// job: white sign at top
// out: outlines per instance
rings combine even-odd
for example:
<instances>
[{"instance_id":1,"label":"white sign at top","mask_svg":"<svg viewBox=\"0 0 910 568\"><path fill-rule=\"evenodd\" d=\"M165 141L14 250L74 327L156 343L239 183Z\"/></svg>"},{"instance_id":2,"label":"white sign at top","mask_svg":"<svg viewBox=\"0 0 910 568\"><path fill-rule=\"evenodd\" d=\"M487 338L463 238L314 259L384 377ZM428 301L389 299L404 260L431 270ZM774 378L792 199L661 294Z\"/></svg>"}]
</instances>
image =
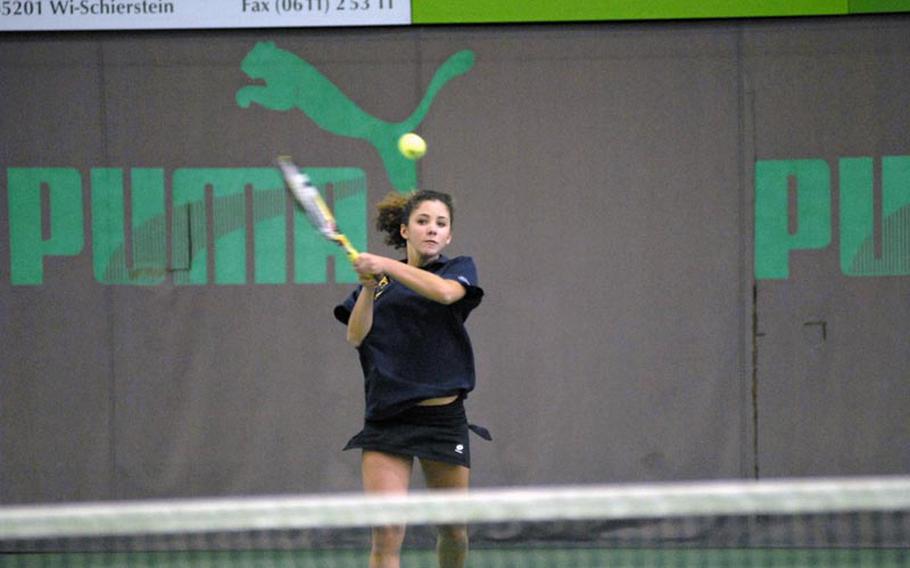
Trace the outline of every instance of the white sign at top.
<instances>
[{"instance_id":1,"label":"white sign at top","mask_svg":"<svg viewBox=\"0 0 910 568\"><path fill-rule=\"evenodd\" d=\"M411 24L411 0L126 0L0 0L0 31L107 30L206 29L292 27L359 26L405 25Z\"/></svg>"}]
</instances>

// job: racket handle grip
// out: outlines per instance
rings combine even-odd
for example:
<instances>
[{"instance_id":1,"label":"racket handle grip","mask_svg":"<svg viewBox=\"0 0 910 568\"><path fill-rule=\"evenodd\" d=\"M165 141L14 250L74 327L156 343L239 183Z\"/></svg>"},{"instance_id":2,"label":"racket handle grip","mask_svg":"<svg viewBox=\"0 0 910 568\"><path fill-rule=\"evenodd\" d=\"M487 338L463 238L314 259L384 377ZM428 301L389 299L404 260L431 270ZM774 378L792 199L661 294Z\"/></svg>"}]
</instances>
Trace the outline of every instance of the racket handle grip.
<instances>
[{"instance_id":1,"label":"racket handle grip","mask_svg":"<svg viewBox=\"0 0 910 568\"><path fill-rule=\"evenodd\" d=\"M353 263L356 261L360 254L353 246L347 238L343 235L338 235L337 238L338 242L346 252L349 261Z\"/></svg>"}]
</instances>

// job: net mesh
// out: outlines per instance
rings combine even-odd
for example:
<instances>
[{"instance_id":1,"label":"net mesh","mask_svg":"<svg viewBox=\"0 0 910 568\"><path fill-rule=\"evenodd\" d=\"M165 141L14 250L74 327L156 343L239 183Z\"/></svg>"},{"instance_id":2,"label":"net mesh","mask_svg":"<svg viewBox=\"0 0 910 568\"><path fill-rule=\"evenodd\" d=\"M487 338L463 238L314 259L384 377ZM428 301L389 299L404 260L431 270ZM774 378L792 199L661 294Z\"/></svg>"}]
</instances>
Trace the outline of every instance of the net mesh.
<instances>
[{"instance_id":1,"label":"net mesh","mask_svg":"<svg viewBox=\"0 0 910 568\"><path fill-rule=\"evenodd\" d=\"M476 490L467 493L417 492L404 496L341 495L0 507L0 566L44 567L57 566L187 566L291 566L340 567L368 565L371 526L407 525L401 566L436 566L435 527L463 523L469 526L471 549L467 566L481 567L718 566L827 566L910 567L910 477L830 479Z\"/></svg>"}]
</instances>

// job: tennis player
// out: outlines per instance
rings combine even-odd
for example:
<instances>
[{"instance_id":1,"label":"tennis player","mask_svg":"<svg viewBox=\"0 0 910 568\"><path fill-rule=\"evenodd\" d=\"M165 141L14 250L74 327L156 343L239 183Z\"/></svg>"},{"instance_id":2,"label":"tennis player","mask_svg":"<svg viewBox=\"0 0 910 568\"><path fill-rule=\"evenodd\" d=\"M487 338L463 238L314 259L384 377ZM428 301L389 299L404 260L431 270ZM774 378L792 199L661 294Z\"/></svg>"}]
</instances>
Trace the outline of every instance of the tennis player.
<instances>
[{"instance_id":1,"label":"tennis player","mask_svg":"<svg viewBox=\"0 0 910 568\"><path fill-rule=\"evenodd\" d=\"M484 291L478 286L475 264L470 257L447 258L441 253L452 240L453 205L449 194L423 190L407 196L391 193L378 206L377 228L385 234L388 245L407 249L404 261L363 252L354 263L361 285L334 311L336 318L347 326L347 340L357 348L365 379L365 425L348 443L345 449L362 448L362 477L366 493L407 493L415 457L419 461L429 489L467 490L469 482L470 452L469 429L490 440L487 430L467 423L463 401L475 385L473 350L464 323L471 311L480 304ZM373 528L370 568L398 567L405 526ZM465 525L438 527L437 548L440 567L463 567L469 546Z\"/></svg>"}]
</instances>

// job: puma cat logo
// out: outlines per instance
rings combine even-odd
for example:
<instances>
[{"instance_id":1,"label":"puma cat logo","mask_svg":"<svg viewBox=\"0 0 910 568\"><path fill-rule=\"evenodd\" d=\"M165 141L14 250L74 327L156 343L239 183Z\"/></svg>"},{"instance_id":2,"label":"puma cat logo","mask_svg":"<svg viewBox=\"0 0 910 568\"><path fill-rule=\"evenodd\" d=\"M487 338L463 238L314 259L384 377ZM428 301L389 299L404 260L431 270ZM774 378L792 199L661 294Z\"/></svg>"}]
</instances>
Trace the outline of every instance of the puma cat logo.
<instances>
[{"instance_id":1,"label":"puma cat logo","mask_svg":"<svg viewBox=\"0 0 910 568\"><path fill-rule=\"evenodd\" d=\"M430 109L433 100L443 86L454 78L467 72L473 67L475 56L469 49L458 52L449 57L436 71L420 102L408 117L400 122L389 122L373 116L363 110L336 85L312 65L295 54L277 47L273 42L259 42L244 58L240 68L250 79L265 83L242 87L235 95L236 103L244 109L256 104L268 109L279 111L300 110L321 128L340 136L362 139L370 143L380 155L392 186L401 192L416 188L416 164L402 155L397 148L397 139L404 133L416 130Z\"/></svg>"}]
</instances>

